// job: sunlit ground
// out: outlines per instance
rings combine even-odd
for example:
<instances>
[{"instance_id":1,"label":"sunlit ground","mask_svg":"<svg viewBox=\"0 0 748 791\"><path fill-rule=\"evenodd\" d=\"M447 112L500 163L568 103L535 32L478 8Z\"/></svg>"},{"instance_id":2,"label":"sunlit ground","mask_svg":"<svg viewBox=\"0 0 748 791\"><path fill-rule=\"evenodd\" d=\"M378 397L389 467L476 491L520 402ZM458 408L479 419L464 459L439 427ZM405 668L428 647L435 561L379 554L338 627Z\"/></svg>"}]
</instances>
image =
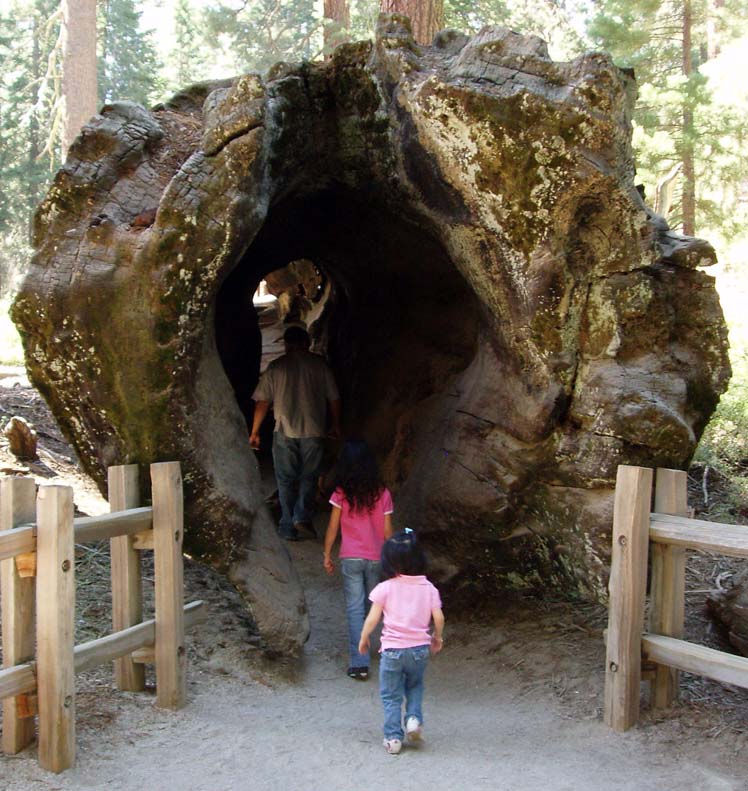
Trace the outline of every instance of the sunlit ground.
<instances>
[{"instance_id":1,"label":"sunlit ground","mask_svg":"<svg viewBox=\"0 0 748 791\"><path fill-rule=\"evenodd\" d=\"M0 366L16 366L23 365L23 353L20 338L17 331L8 314L10 303L10 299L5 298L0 301Z\"/></svg>"}]
</instances>

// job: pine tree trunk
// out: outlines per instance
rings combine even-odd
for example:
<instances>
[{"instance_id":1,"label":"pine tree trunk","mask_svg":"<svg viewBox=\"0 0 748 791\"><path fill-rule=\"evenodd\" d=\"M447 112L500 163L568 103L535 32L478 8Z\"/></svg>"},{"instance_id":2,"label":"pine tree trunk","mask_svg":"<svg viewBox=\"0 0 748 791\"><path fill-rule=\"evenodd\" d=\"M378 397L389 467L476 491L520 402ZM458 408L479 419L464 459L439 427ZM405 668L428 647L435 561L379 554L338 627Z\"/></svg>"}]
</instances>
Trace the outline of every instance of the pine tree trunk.
<instances>
[{"instance_id":1,"label":"pine tree trunk","mask_svg":"<svg viewBox=\"0 0 748 791\"><path fill-rule=\"evenodd\" d=\"M411 20L414 37L417 43L424 45L430 45L436 33L444 27L444 0L381 0L380 9L382 13L399 13L408 16Z\"/></svg>"},{"instance_id":2,"label":"pine tree trunk","mask_svg":"<svg viewBox=\"0 0 748 791\"><path fill-rule=\"evenodd\" d=\"M62 155L64 159L70 146L84 124L97 112L96 18L96 0L62 0L62 55L63 59L62 74Z\"/></svg>"},{"instance_id":3,"label":"pine tree trunk","mask_svg":"<svg viewBox=\"0 0 748 791\"><path fill-rule=\"evenodd\" d=\"M682 204L682 216L683 234L691 236L695 235L695 187L693 110L690 105L690 96L686 95L683 111L682 145L683 181ZM691 47L692 49L692 10L690 0L685 0L683 10L682 65L683 73L687 80L691 77L693 69Z\"/></svg>"},{"instance_id":4,"label":"pine tree trunk","mask_svg":"<svg viewBox=\"0 0 748 791\"><path fill-rule=\"evenodd\" d=\"M348 30L350 26L350 12L347 0L324 0L324 16L325 20L324 35L324 49L327 58L338 45L349 40Z\"/></svg>"}]
</instances>

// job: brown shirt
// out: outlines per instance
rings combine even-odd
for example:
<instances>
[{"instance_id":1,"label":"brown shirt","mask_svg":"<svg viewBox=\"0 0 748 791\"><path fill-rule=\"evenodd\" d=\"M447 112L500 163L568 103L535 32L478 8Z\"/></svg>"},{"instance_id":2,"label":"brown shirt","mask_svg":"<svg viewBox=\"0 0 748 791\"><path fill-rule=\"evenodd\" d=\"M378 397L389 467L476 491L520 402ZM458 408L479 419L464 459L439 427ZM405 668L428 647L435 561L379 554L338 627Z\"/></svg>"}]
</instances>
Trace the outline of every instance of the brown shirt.
<instances>
[{"instance_id":1,"label":"brown shirt","mask_svg":"<svg viewBox=\"0 0 748 791\"><path fill-rule=\"evenodd\" d=\"M322 357L307 351L297 350L288 353L272 362L262 376L253 395L253 400L272 402L275 419L275 430L290 438L323 437L326 432L326 407L328 401L337 401L340 397L331 369Z\"/></svg>"}]
</instances>

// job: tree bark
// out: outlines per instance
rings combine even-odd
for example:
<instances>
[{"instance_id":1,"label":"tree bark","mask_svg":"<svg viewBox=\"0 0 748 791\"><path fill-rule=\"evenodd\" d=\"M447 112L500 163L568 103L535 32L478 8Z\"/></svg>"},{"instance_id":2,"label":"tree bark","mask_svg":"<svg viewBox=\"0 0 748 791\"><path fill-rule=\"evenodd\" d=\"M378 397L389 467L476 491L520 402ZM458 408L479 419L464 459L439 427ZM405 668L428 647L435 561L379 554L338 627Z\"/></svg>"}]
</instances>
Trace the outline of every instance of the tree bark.
<instances>
[{"instance_id":1,"label":"tree bark","mask_svg":"<svg viewBox=\"0 0 748 791\"><path fill-rule=\"evenodd\" d=\"M356 46L335 64L309 63L192 87L168 104L149 111L129 102L112 103L75 145L35 218L32 257L11 316L22 329L29 377L43 393L86 469L104 486L111 464L180 460L185 482L185 549L227 573L247 600L267 647L298 654L310 627L300 581L264 498L260 466L249 445L243 398L251 396L263 359L261 320L251 302L256 285L278 268L307 256L326 277L312 327L319 351L327 350L346 408L346 426L371 440L397 493L399 520L422 527L439 580L486 597L492 586L559 585L582 595L605 595L612 481L619 463L677 468L686 463L729 377L726 330L713 280L696 268L716 259L708 243L671 234L631 190L629 130L631 87L628 76L605 57L552 65L540 39L489 26L463 45L457 70L449 47L418 50L401 17L382 16L373 46ZM582 69L590 89L575 95L557 89L578 80Z\"/></svg>"},{"instance_id":2,"label":"tree bark","mask_svg":"<svg viewBox=\"0 0 748 791\"><path fill-rule=\"evenodd\" d=\"M62 96L62 158L65 159L68 150L85 122L96 113L97 107L96 19L96 0L62 0Z\"/></svg>"},{"instance_id":3,"label":"tree bark","mask_svg":"<svg viewBox=\"0 0 748 791\"><path fill-rule=\"evenodd\" d=\"M684 99L682 119L682 151L681 155L683 167L682 214L682 228L684 235L695 236L695 182L694 149L693 139L694 133L693 121L694 121L690 95L687 93ZM690 0L685 0L683 7L682 50L682 71L688 82L693 71L692 54L692 9Z\"/></svg>"},{"instance_id":4,"label":"tree bark","mask_svg":"<svg viewBox=\"0 0 748 791\"><path fill-rule=\"evenodd\" d=\"M324 17L325 21L324 32L324 50L327 57L329 57L333 50L339 45L349 40L348 30L350 26L350 10L347 0L324 0Z\"/></svg>"},{"instance_id":5,"label":"tree bark","mask_svg":"<svg viewBox=\"0 0 748 791\"><path fill-rule=\"evenodd\" d=\"M411 21L413 34L417 43L423 45L430 45L436 33L444 27L444 0L381 0L380 9L382 13L398 13L408 16Z\"/></svg>"}]
</instances>

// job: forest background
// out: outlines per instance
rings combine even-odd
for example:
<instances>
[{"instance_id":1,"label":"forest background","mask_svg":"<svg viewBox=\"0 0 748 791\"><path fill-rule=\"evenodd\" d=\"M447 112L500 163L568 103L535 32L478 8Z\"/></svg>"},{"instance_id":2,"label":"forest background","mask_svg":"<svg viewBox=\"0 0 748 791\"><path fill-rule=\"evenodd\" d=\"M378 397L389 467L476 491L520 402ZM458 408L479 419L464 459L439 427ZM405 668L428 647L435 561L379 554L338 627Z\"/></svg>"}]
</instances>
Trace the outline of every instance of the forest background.
<instances>
[{"instance_id":1,"label":"forest background","mask_svg":"<svg viewBox=\"0 0 748 791\"><path fill-rule=\"evenodd\" d=\"M635 69L639 95L632 128L639 184L643 185L647 202L677 230L709 239L717 250L720 262L713 270L729 327L733 379L700 443L696 459L726 476L731 493L723 519L748 514L748 269L748 153L745 123L748 116L748 16L744 0L100 0L96 3L98 101L132 100L149 107L192 83L266 69L278 61L316 60L326 57L337 42L372 38L378 12L410 6L426 11L434 24L472 33L491 23L544 38L554 60L568 60L588 50L608 51L618 65ZM83 0L4 0L0 15L0 365L22 365L21 342L6 312L29 257L30 220L61 161L61 6Z\"/></svg>"}]
</instances>

